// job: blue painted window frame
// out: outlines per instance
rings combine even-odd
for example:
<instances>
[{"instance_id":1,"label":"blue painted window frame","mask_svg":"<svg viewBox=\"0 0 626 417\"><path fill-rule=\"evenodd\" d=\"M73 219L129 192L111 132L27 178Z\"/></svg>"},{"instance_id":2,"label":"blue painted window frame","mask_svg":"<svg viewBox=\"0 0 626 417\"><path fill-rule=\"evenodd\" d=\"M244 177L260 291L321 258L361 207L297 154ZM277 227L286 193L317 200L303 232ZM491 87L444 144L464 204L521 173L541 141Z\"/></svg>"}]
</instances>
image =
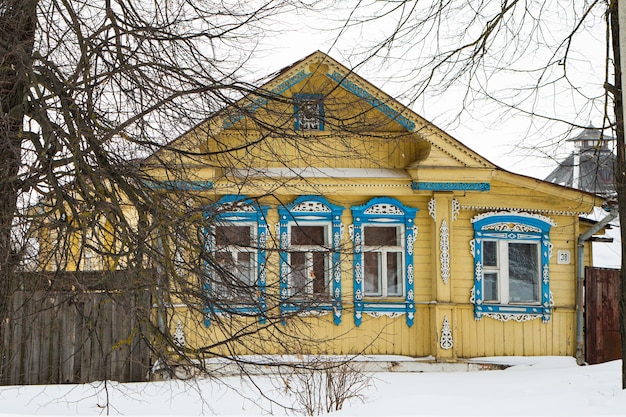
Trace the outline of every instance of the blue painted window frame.
<instances>
[{"instance_id":1,"label":"blue painted window frame","mask_svg":"<svg viewBox=\"0 0 626 417\"><path fill-rule=\"evenodd\" d=\"M207 302L204 307L205 326L210 326L211 316L220 313L238 313L244 315L258 315L260 322L264 323L266 319L267 304L266 295L266 271L268 226L266 220L269 206L261 206L254 200L242 195L225 195L217 202L208 206L204 211L204 217L207 224L202 232L205 240L205 249L212 254L214 250L214 235L212 228L217 223L245 224L251 224L256 226L255 234L257 247L256 258L256 283L258 296L256 302L244 305L231 304L226 312ZM207 276L203 284L203 291L207 294L211 294L211 276L214 272L205 261L205 272Z\"/></svg>"},{"instance_id":2,"label":"blue painted window frame","mask_svg":"<svg viewBox=\"0 0 626 417\"><path fill-rule=\"evenodd\" d=\"M324 96L321 94L294 94L294 113L295 117L294 124L295 131L325 131L324 120L325 113L324 110ZM301 122L302 106L306 103L310 103L313 102L317 102L318 129L302 129Z\"/></svg>"},{"instance_id":3,"label":"blue painted window frame","mask_svg":"<svg viewBox=\"0 0 626 417\"><path fill-rule=\"evenodd\" d=\"M341 321L342 315L341 258L341 247L342 227L341 218L344 207L329 203L326 198L319 196L300 196L292 203L278 208L279 219L280 277L279 289L280 293L280 305L281 313L296 312L313 309L324 311L332 311L334 323L338 325ZM330 278L332 282L332 303L322 303L313 305L300 303L296 300L291 300L289 294L289 260L288 251L290 243L289 227L298 224L322 224L331 226L331 269ZM324 207L322 211L302 209L308 204L313 206Z\"/></svg>"},{"instance_id":4,"label":"blue painted window frame","mask_svg":"<svg viewBox=\"0 0 626 417\"><path fill-rule=\"evenodd\" d=\"M354 284L354 321L356 326L361 325L363 313L382 314L406 314L406 322L409 327L413 325L415 313L414 292L414 245L417 233L417 228L414 223L415 217L419 209L403 205L399 200L388 197L378 197L370 200L365 205L352 207L353 223L351 229L351 236L354 248L353 280ZM403 226L404 263L403 267L404 301L396 301L392 299L376 300L372 297L364 298L364 271L363 228L370 225Z\"/></svg>"},{"instance_id":5,"label":"blue painted window frame","mask_svg":"<svg viewBox=\"0 0 626 417\"><path fill-rule=\"evenodd\" d=\"M513 317L517 315L534 316L541 316L543 322L549 322L553 303L550 288L550 275L549 262L552 251L552 245L550 241L550 228L555 225L553 221L547 217L526 213L494 212L483 214L472 219L474 234L474 239L470 242L474 263L474 285L472 299L474 306L475 319L479 320L484 315L500 315ZM539 276L541 293L539 304L529 304L517 303L499 304L485 303L483 287L484 279L483 244L485 240L489 241L528 242L535 242L539 244L541 262Z\"/></svg>"}]
</instances>

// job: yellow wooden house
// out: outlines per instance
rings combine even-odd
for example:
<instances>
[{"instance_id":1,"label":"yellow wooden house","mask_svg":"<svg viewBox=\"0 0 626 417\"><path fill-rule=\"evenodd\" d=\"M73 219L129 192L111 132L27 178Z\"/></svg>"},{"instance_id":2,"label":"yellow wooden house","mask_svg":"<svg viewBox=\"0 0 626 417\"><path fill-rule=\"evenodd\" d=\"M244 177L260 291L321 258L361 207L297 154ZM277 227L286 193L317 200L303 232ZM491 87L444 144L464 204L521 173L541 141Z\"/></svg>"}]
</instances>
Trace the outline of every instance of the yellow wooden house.
<instances>
[{"instance_id":1,"label":"yellow wooden house","mask_svg":"<svg viewBox=\"0 0 626 417\"><path fill-rule=\"evenodd\" d=\"M396 354L440 360L497 355L575 355L577 340L577 261L590 259L590 244L579 250L579 238L590 226L578 219L603 202L594 195L509 172L499 168L324 53L316 52L277 73L268 83L176 140L172 146L194 151L193 163L183 158L185 177L170 181L163 170L162 179L172 186L184 186L205 197L207 210L207 249L225 270L208 269L205 290L221 297L207 297L203 318L182 303L172 304L175 329L188 347L216 346L225 329L213 325L217 317L233 319L233 332L264 324L272 314L283 318L284 334L301 332L320 342L308 346L305 353L334 354ZM242 343L240 349L229 347L223 354L270 353L294 353L280 343L280 332L264 329L268 337L252 332L256 348ZM145 159L145 168L158 173L166 150ZM247 286L238 290L224 281L230 277Z\"/></svg>"}]
</instances>

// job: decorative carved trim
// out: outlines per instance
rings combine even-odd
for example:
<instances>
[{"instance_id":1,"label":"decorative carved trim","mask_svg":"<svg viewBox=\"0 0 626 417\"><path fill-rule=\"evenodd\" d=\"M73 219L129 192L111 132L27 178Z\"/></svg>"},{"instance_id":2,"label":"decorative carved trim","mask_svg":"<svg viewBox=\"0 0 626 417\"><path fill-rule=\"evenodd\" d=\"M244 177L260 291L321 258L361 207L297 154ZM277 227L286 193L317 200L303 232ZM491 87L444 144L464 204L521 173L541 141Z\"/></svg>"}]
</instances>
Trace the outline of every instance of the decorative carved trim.
<instances>
[{"instance_id":1,"label":"decorative carved trim","mask_svg":"<svg viewBox=\"0 0 626 417\"><path fill-rule=\"evenodd\" d=\"M516 223L504 222L499 223L494 223L483 227L482 230L504 231L517 232L531 232L540 233L542 229L528 225Z\"/></svg>"},{"instance_id":2,"label":"decorative carved trim","mask_svg":"<svg viewBox=\"0 0 626 417\"><path fill-rule=\"evenodd\" d=\"M370 188L374 189L387 188L393 189L410 188L410 183L394 183L380 184L372 182L368 183L358 184L350 184L350 187L355 188ZM251 180L246 179L246 186L253 188L260 188L275 187L277 183L273 182L250 179ZM347 182L334 182L332 183L316 184L316 188L321 188L334 189L338 187L345 187ZM231 189L233 185L227 184L222 184L218 183L213 186L213 190L226 189ZM292 186L291 191L297 193L301 191L297 184ZM285 187L289 187L288 179L284 179L285 184L282 185Z\"/></svg>"},{"instance_id":3,"label":"decorative carved trim","mask_svg":"<svg viewBox=\"0 0 626 417\"><path fill-rule=\"evenodd\" d=\"M213 181L209 181L175 180L169 181L144 181L144 184L148 186L149 188L159 190L167 190L169 191L173 190L192 191L204 191L211 190L215 187Z\"/></svg>"},{"instance_id":4,"label":"decorative carved trim","mask_svg":"<svg viewBox=\"0 0 626 417\"><path fill-rule=\"evenodd\" d=\"M480 192L490 191L490 183L472 182L412 182L412 190L425 191L454 191L458 190L467 191L482 191Z\"/></svg>"},{"instance_id":5,"label":"decorative carved trim","mask_svg":"<svg viewBox=\"0 0 626 417\"><path fill-rule=\"evenodd\" d=\"M415 239L415 235L414 233L410 233L407 237L406 244L407 247L406 250L409 255L413 255L414 251Z\"/></svg>"},{"instance_id":6,"label":"decorative carved trim","mask_svg":"<svg viewBox=\"0 0 626 417\"><path fill-rule=\"evenodd\" d=\"M326 205L320 202L314 201L306 201L301 203L294 207L289 211L294 212L317 212L317 213L321 212L330 213L331 209Z\"/></svg>"},{"instance_id":7,"label":"decorative carved trim","mask_svg":"<svg viewBox=\"0 0 626 417\"><path fill-rule=\"evenodd\" d=\"M440 254L441 274L444 284L447 284L450 276L450 264L449 241L449 232L446 220L444 219L441 224L440 229Z\"/></svg>"},{"instance_id":8,"label":"decorative carved trim","mask_svg":"<svg viewBox=\"0 0 626 417\"><path fill-rule=\"evenodd\" d=\"M498 320L503 322L512 321L520 322L524 322L537 319L543 316L539 314L514 314L492 313L482 313L483 316Z\"/></svg>"},{"instance_id":9,"label":"decorative carved trim","mask_svg":"<svg viewBox=\"0 0 626 417\"><path fill-rule=\"evenodd\" d=\"M179 347L185 347L186 343L184 331L182 322L178 319L176 326L173 336L173 340L175 345Z\"/></svg>"},{"instance_id":10,"label":"decorative carved trim","mask_svg":"<svg viewBox=\"0 0 626 417\"><path fill-rule=\"evenodd\" d=\"M440 345L442 349L447 350L451 349L453 346L453 340L452 333L449 322L447 316L444 316L441 332Z\"/></svg>"},{"instance_id":11,"label":"decorative carved trim","mask_svg":"<svg viewBox=\"0 0 626 417\"><path fill-rule=\"evenodd\" d=\"M480 282L482 279L483 271L482 264L480 261L475 263L475 273L476 281Z\"/></svg>"},{"instance_id":12,"label":"decorative carved trim","mask_svg":"<svg viewBox=\"0 0 626 417\"><path fill-rule=\"evenodd\" d=\"M431 199L428 204L428 208L429 214L433 219L435 222L436 224L436 200L431 198Z\"/></svg>"},{"instance_id":13,"label":"decorative carved trim","mask_svg":"<svg viewBox=\"0 0 626 417\"><path fill-rule=\"evenodd\" d=\"M366 210L363 214L385 214L404 215L404 212L394 205L390 204L375 204Z\"/></svg>"},{"instance_id":14,"label":"decorative carved trim","mask_svg":"<svg viewBox=\"0 0 626 417\"><path fill-rule=\"evenodd\" d=\"M545 215L562 216L577 216L583 214L588 214L585 212L562 211L558 210L535 210L523 209L532 213L541 213ZM492 211L509 210L514 210L517 208L507 207L485 206L466 206L462 206L462 210L477 211L481 211L488 210Z\"/></svg>"},{"instance_id":15,"label":"decorative carved trim","mask_svg":"<svg viewBox=\"0 0 626 417\"><path fill-rule=\"evenodd\" d=\"M477 215L472 219L472 223L474 223L485 218L490 217L514 216L519 217L525 217L531 219L537 219L549 224L551 226L556 226L556 223L551 218L537 214L531 213L524 211L520 211L513 210L509 211L491 211L487 213L482 213Z\"/></svg>"},{"instance_id":16,"label":"decorative carved trim","mask_svg":"<svg viewBox=\"0 0 626 417\"><path fill-rule=\"evenodd\" d=\"M299 317L300 315L301 317L312 316L320 316L318 317L325 316L329 314L330 314L330 310L311 309L307 309L297 313Z\"/></svg>"},{"instance_id":17,"label":"decorative carved trim","mask_svg":"<svg viewBox=\"0 0 626 417\"><path fill-rule=\"evenodd\" d=\"M459 202L456 198L452 200L452 220L455 221L456 221L460 212L460 209L461 207Z\"/></svg>"},{"instance_id":18,"label":"decorative carved trim","mask_svg":"<svg viewBox=\"0 0 626 417\"><path fill-rule=\"evenodd\" d=\"M343 75L336 71L332 73L327 73L326 76L338 83L342 87L364 100L380 111L395 122L404 127L410 131L414 131L416 126L414 121L411 120L405 116L400 112L374 96L363 87L358 85L351 80L348 79L346 75Z\"/></svg>"},{"instance_id":19,"label":"decorative carved trim","mask_svg":"<svg viewBox=\"0 0 626 417\"><path fill-rule=\"evenodd\" d=\"M368 203L361 206L356 206L351 208L353 223L350 229L354 249L353 266L353 284L355 325L360 326L363 312L401 312L405 314L407 325L412 326L415 311L414 302L414 275L413 266L414 252L413 247L417 230L414 223L414 219L418 209L405 206L396 199L388 197L379 197L371 199ZM363 227L369 224L391 224L403 227L404 241L404 260L403 264L404 274L404 303L393 303L389 305L380 297L372 296L372 300L365 303L363 301L364 293L364 283Z\"/></svg>"},{"instance_id":20,"label":"decorative carved trim","mask_svg":"<svg viewBox=\"0 0 626 417\"><path fill-rule=\"evenodd\" d=\"M288 248L290 243L289 240L288 234L286 230L283 230L280 235L280 246L283 250L284 249Z\"/></svg>"},{"instance_id":21,"label":"decorative carved trim","mask_svg":"<svg viewBox=\"0 0 626 417\"><path fill-rule=\"evenodd\" d=\"M254 113L258 109L264 106L268 103L270 95L265 95L262 97L257 98L250 103L245 105L243 111L232 114L223 119L222 125L223 129L227 129L244 118L246 114ZM271 94L280 95L312 74L301 70L277 86L271 89Z\"/></svg>"},{"instance_id":22,"label":"decorative carved trim","mask_svg":"<svg viewBox=\"0 0 626 417\"><path fill-rule=\"evenodd\" d=\"M374 318L379 318L383 316L386 316L390 318L397 318L407 313L403 312L393 312L373 311L365 311L364 313Z\"/></svg>"}]
</instances>

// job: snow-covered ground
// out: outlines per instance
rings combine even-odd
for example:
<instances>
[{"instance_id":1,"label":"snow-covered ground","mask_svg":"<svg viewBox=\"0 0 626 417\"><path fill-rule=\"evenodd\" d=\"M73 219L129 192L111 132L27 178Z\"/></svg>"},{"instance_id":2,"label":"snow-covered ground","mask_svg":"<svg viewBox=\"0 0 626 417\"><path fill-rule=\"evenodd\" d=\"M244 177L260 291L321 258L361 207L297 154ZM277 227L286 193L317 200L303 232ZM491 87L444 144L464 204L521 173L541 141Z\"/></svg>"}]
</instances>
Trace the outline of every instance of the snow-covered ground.
<instances>
[{"instance_id":1,"label":"snow-covered ground","mask_svg":"<svg viewBox=\"0 0 626 417\"><path fill-rule=\"evenodd\" d=\"M621 390L621 360L598 365L578 367L572 357L508 357L503 358L480 358L481 362L487 361L515 365L504 370L477 371L473 372L375 373L365 393L367 402L354 401L344 406L338 415L470 415L474 416L535 415L568 416L626 415L626 391ZM296 399L285 395L284 384L280 377L258 376L251 380L231 377L218 381L213 380L175 381L123 384L113 382L82 385L19 386L0 387L0 416L35 415L142 415L161 416L184 415L295 415L293 411L286 411L280 405L292 405ZM259 389L264 392L266 398L259 394Z\"/></svg>"}]
</instances>

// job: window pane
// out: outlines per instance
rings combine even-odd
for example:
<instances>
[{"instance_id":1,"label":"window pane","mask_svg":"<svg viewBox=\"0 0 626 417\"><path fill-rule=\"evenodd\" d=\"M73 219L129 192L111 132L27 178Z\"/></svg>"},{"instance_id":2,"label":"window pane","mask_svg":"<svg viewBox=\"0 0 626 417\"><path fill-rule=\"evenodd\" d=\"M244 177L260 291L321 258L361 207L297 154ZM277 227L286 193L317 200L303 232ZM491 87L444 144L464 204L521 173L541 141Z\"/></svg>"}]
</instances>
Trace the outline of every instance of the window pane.
<instances>
[{"instance_id":1,"label":"window pane","mask_svg":"<svg viewBox=\"0 0 626 417\"><path fill-rule=\"evenodd\" d=\"M540 269L539 264L538 244L532 243L508 243L509 267L509 300L512 302L538 302Z\"/></svg>"},{"instance_id":2,"label":"window pane","mask_svg":"<svg viewBox=\"0 0 626 417\"><path fill-rule=\"evenodd\" d=\"M248 252L237 252L237 262L235 274L237 278L241 281L241 284L248 286L255 284L254 279L253 262L252 253Z\"/></svg>"},{"instance_id":3,"label":"window pane","mask_svg":"<svg viewBox=\"0 0 626 417\"><path fill-rule=\"evenodd\" d=\"M380 280L380 271L381 273L379 253L375 252L364 252L364 289L365 295L381 295Z\"/></svg>"},{"instance_id":4,"label":"window pane","mask_svg":"<svg viewBox=\"0 0 626 417\"><path fill-rule=\"evenodd\" d=\"M497 242L493 241L483 241L482 249L483 251L483 265L489 267L498 267L497 256Z\"/></svg>"},{"instance_id":5,"label":"window pane","mask_svg":"<svg viewBox=\"0 0 626 417\"><path fill-rule=\"evenodd\" d=\"M293 226L291 229L291 245L325 246L325 241L324 226Z\"/></svg>"},{"instance_id":6,"label":"window pane","mask_svg":"<svg viewBox=\"0 0 626 417\"><path fill-rule=\"evenodd\" d=\"M240 246L247 247L251 246L251 226L244 226L225 225L221 226L216 226L215 231L215 237L216 245L220 247L227 246Z\"/></svg>"},{"instance_id":7,"label":"window pane","mask_svg":"<svg viewBox=\"0 0 626 417\"><path fill-rule=\"evenodd\" d=\"M290 255L290 261L291 270L290 277L291 295L302 295L306 293L306 287L308 279L307 275L306 266L306 252L292 252Z\"/></svg>"},{"instance_id":8,"label":"window pane","mask_svg":"<svg viewBox=\"0 0 626 417\"><path fill-rule=\"evenodd\" d=\"M235 296L244 297L248 297L254 289L255 282L254 263L253 253L247 252L232 252L224 251L215 253L215 257L219 265L215 270L213 276L213 289L217 294L230 297Z\"/></svg>"},{"instance_id":9,"label":"window pane","mask_svg":"<svg viewBox=\"0 0 626 417\"><path fill-rule=\"evenodd\" d=\"M399 236L397 227L369 227L365 226L364 229L364 246L373 246L377 247L384 246L400 246Z\"/></svg>"},{"instance_id":10,"label":"window pane","mask_svg":"<svg viewBox=\"0 0 626 417\"><path fill-rule=\"evenodd\" d=\"M403 293L402 283L401 260L401 253L387 253L387 296L401 296Z\"/></svg>"},{"instance_id":11,"label":"window pane","mask_svg":"<svg viewBox=\"0 0 626 417\"><path fill-rule=\"evenodd\" d=\"M498 274L494 272L486 272L483 276L483 300L486 302L495 302L499 301L498 288Z\"/></svg>"},{"instance_id":12,"label":"window pane","mask_svg":"<svg viewBox=\"0 0 626 417\"><path fill-rule=\"evenodd\" d=\"M213 278L212 287L214 293L224 297L229 297L233 294L232 285L228 284L233 280L229 276L229 271L233 271L235 263L231 252L218 252L214 255L219 266L213 273L212 278Z\"/></svg>"},{"instance_id":13,"label":"window pane","mask_svg":"<svg viewBox=\"0 0 626 417\"><path fill-rule=\"evenodd\" d=\"M326 262L327 256L325 252L312 252L313 262L313 269L312 273L313 287L313 292L316 294L322 294L327 293L326 276L328 267Z\"/></svg>"}]
</instances>

